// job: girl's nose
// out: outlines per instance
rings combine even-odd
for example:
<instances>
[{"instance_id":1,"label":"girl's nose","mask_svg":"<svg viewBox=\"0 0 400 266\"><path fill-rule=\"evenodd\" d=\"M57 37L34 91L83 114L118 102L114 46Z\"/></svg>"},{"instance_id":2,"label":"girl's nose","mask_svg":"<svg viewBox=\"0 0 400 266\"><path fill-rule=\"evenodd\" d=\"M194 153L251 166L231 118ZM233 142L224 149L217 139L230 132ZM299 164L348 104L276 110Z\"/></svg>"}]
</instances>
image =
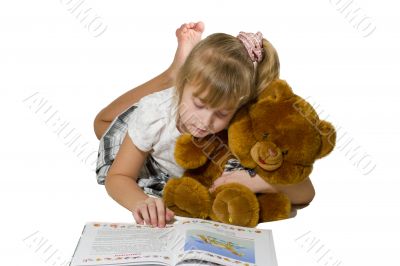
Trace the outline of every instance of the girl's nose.
<instances>
[{"instance_id":1,"label":"girl's nose","mask_svg":"<svg viewBox=\"0 0 400 266\"><path fill-rule=\"evenodd\" d=\"M203 129L209 129L211 127L212 119L212 114L213 116L212 112L211 112L207 110L208 111L205 111L202 117L201 121L202 125L200 126L203 126Z\"/></svg>"}]
</instances>

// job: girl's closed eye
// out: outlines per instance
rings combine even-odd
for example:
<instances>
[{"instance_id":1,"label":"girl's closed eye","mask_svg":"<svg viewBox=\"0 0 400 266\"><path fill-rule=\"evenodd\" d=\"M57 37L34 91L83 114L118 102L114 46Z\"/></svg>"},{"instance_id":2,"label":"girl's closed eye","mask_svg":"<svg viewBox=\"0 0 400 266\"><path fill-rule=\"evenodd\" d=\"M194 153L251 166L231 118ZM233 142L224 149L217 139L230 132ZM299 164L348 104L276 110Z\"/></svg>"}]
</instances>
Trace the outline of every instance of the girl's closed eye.
<instances>
[{"instance_id":1,"label":"girl's closed eye","mask_svg":"<svg viewBox=\"0 0 400 266\"><path fill-rule=\"evenodd\" d=\"M196 108L201 109L205 107L205 103L204 105L200 100L201 99L195 98L194 98L193 102Z\"/></svg>"},{"instance_id":2,"label":"girl's closed eye","mask_svg":"<svg viewBox=\"0 0 400 266\"><path fill-rule=\"evenodd\" d=\"M228 113L219 111L218 113L217 111L217 116L221 118L224 118L228 116L230 114Z\"/></svg>"}]
</instances>

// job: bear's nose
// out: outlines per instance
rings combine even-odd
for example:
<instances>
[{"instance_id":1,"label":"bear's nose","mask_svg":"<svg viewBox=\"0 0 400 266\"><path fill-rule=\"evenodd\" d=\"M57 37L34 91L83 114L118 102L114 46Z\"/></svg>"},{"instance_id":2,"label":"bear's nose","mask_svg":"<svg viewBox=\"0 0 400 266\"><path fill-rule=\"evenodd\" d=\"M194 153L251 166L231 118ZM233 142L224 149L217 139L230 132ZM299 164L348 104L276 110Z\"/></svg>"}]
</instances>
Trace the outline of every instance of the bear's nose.
<instances>
[{"instance_id":1,"label":"bear's nose","mask_svg":"<svg viewBox=\"0 0 400 266\"><path fill-rule=\"evenodd\" d=\"M275 149L270 149L272 148L268 149L269 155L273 157L277 156L277 153Z\"/></svg>"}]
</instances>

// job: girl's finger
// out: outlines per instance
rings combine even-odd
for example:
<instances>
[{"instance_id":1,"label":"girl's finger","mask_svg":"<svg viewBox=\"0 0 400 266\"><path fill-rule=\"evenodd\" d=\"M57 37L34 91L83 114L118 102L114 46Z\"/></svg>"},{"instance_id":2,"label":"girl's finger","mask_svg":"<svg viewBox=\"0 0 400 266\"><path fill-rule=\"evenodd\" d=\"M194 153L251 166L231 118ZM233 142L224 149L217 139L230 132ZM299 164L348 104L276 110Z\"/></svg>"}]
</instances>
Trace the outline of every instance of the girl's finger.
<instances>
[{"instance_id":1,"label":"girl's finger","mask_svg":"<svg viewBox=\"0 0 400 266\"><path fill-rule=\"evenodd\" d=\"M157 225L157 219L158 221L157 217L156 204L154 201L152 201L147 204L148 210L150 217L151 225L154 227L158 226Z\"/></svg>"},{"instance_id":2,"label":"girl's finger","mask_svg":"<svg viewBox=\"0 0 400 266\"><path fill-rule=\"evenodd\" d=\"M163 201L161 199L157 199L159 200L156 200L156 206L157 212L158 222L157 226L160 227L164 227L165 225L165 214L166 216L165 207Z\"/></svg>"},{"instance_id":3,"label":"girl's finger","mask_svg":"<svg viewBox=\"0 0 400 266\"><path fill-rule=\"evenodd\" d=\"M167 208L166 209L166 217L167 221L171 221L173 218L175 214L174 213L174 212Z\"/></svg>"},{"instance_id":4,"label":"girl's finger","mask_svg":"<svg viewBox=\"0 0 400 266\"><path fill-rule=\"evenodd\" d=\"M144 220L142 219L137 211L133 211L132 213L135 220L137 224L143 224Z\"/></svg>"},{"instance_id":5,"label":"girl's finger","mask_svg":"<svg viewBox=\"0 0 400 266\"><path fill-rule=\"evenodd\" d=\"M140 212L144 220L146 225L147 225L151 224L150 219L150 218L147 205L143 205L140 209Z\"/></svg>"}]
</instances>

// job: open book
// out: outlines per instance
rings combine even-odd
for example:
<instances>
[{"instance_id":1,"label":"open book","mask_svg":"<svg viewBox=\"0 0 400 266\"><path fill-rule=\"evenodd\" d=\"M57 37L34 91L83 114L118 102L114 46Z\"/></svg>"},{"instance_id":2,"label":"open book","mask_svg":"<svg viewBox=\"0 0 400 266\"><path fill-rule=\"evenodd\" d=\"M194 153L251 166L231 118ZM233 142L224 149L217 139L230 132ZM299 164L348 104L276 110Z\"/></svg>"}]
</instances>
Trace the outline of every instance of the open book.
<instances>
[{"instance_id":1,"label":"open book","mask_svg":"<svg viewBox=\"0 0 400 266\"><path fill-rule=\"evenodd\" d=\"M168 266L181 265L245 265L276 266L277 264L271 230L234 226L206 220L188 218L173 224L167 224L165 228L152 227L148 225L143 225L124 223L113 223L91 222L85 225L71 262L70 266L87 265L122 265L126 266L135 265L164 265Z\"/></svg>"}]
</instances>

